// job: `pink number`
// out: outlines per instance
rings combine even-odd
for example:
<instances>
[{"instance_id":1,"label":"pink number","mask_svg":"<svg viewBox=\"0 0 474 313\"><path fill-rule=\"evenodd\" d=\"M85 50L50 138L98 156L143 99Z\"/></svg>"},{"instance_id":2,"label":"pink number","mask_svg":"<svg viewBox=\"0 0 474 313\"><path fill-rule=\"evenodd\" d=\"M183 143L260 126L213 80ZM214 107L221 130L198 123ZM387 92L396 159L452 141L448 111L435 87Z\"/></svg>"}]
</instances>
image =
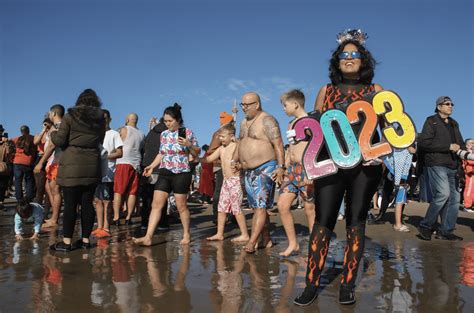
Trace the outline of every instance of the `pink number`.
<instances>
[{"instance_id":1,"label":"pink number","mask_svg":"<svg viewBox=\"0 0 474 313\"><path fill-rule=\"evenodd\" d=\"M318 162L316 161L324 139L321 127L319 123L316 119L308 117L304 117L295 122L293 128L295 131L295 140L300 141L306 139L306 129L310 130L311 134L311 139L306 148L303 155L303 165L308 179L316 179L336 173L338 169L333 161L329 159Z\"/></svg>"},{"instance_id":2,"label":"pink number","mask_svg":"<svg viewBox=\"0 0 474 313\"><path fill-rule=\"evenodd\" d=\"M373 136L377 125L377 116L371 104L362 100L358 100L349 105L346 111L347 118L351 124L360 123L359 113L363 113L365 116L365 121L358 139L359 144L364 160L368 161L390 153L392 150L391 146L386 142L372 145L371 142Z\"/></svg>"}]
</instances>

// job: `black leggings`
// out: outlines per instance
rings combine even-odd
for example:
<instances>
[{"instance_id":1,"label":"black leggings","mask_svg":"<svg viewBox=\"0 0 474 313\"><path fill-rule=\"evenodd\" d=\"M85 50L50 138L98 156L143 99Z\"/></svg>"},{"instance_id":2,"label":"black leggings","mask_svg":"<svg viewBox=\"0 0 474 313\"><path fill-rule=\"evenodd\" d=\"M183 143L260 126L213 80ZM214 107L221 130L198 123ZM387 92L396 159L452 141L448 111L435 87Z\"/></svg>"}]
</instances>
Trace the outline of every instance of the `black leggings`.
<instances>
[{"instance_id":1,"label":"black leggings","mask_svg":"<svg viewBox=\"0 0 474 313\"><path fill-rule=\"evenodd\" d=\"M393 181L387 178L385 178L382 191L381 197L380 214L384 215L386 211L394 196L394 186L395 186Z\"/></svg>"},{"instance_id":2,"label":"black leggings","mask_svg":"<svg viewBox=\"0 0 474 313\"><path fill-rule=\"evenodd\" d=\"M81 229L82 231L81 238L89 238L94 224L95 214L93 203L94 193L96 188L96 184L92 184L94 185L66 187L62 187L64 202L63 225L63 234L65 238L72 238L74 231L76 220L78 204L81 206Z\"/></svg>"},{"instance_id":3,"label":"black leggings","mask_svg":"<svg viewBox=\"0 0 474 313\"><path fill-rule=\"evenodd\" d=\"M3 202L5 198L5 194L8 188L8 184L9 182L10 176L6 175L1 175L0 173L0 202Z\"/></svg>"},{"instance_id":4,"label":"black leggings","mask_svg":"<svg viewBox=\"0 0 474 313\"><path fill-rule=\"evenodd\" d=\"M315 194L316 216L316 223L329 229L333 230L335 226L340 206L346 192L346 226L348 227L365 224L371 200L376 190L382 175L382 166L364 166L361 164L351 169L339 169L336 174L315 180L314 184Z\"/></svg>"}]
</instances>

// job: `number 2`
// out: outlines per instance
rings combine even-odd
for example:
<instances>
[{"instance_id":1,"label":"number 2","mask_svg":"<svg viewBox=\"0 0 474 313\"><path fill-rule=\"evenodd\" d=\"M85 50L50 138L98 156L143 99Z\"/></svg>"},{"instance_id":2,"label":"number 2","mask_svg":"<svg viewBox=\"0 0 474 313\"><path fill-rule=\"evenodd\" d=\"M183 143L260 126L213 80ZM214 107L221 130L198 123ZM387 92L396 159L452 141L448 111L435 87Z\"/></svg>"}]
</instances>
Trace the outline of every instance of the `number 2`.
<instances>
[{"instance_id":1,"label":"number 2","mask_svg":"<svg viewBox=\"0 0 474 313\"><path fill-rule=\"evenodd\" d=\"M360 132L358 141L364 160L369 161L384 155L391 153L392 149L390 145L385 142L372 145L371 143L377 124L377 116L371 104L362 100L358 100L349 105L346 111L347 118L351 124L354 124L360 122L359 113L362 112L365 116L365 122Z\"/></svg>"},{"instance_id":2,"label":"number 2","mask_svg":"<svg viewBox=\"0 0 474 313\"><path fill-rule=\"evenodd\" d=\"M303 166L308 179L315 179L334 174L338 169L333 161L329 159L318 162L316 161L324 140L322 130L320 124L316 119L308 117L303 117L295 122L293 128L295 131L295 140L300 141L306 138L305 130L309 129L311 133L311 138L303 154Z\"/></svg>"}]
</instances>

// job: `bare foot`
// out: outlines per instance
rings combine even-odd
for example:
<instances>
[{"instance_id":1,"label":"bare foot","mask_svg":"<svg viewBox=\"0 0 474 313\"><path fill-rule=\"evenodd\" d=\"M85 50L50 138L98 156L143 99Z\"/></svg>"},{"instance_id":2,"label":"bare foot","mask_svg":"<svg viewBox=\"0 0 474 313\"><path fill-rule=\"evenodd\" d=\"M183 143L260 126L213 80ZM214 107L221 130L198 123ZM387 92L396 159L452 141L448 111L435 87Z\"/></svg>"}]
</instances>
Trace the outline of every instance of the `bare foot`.
<instances>
[{"instance_id":1,"label":"bare foot","mask_svg":"<svg viewBox=\"0 0 474 313\"><path fill-rule=\"evenodd\" d=\"M279 255L284 257L288 257L294 253L294 252L298 252L300 247L299 246L297 243L295 246L288 246L288 248L284 251L279 253Z\"/></svg>"},{"instance_id":2,"label":"bare foot","mask_svg":"<svg viewBox=\"0 0 474 313\"><path fill-rule=\"evenodd\" d=\"M58 225L57 223L51 220L46 220L45 223L43 223L41 227L44 228L57 227Z\"/></svg>"},{"instance_id":3,"label":"bare foot","mask_svg":"<svg viewBox=\"0 0 474 313\"><path fill-rule=\"evenodd\" d=\"M182 240L180 242L181 245L187 245L189 244L191 240L190 241L190 236L188 235L184 235Z\"/></svg>"},{"instance_id":4,"label":"bare foot","mask_svg":"<svg viewBox=\"0 0 474 313\"><path fill-rule=\"evenodd\" d=\"M134 238L134 236L132 239L135 244L142 246L149 246L153 243L152 242L151 238L149 238L145 236L145 237L138 238Z\"/></svg>"},{"instance_id":5,"label":"bare foot","mask_svg":"<svg viewBox=\"0 0 474 313\"><path fill-rule=\"evenodd\" d=\"M270 240L265 243L264 244L264 248L271 248L273 245L272 241Z\"/></svg>"},{"instance_id":6,"label":"bare foot","mask_svg":"<svg viewBox=\"0 0 474 313\"><path fill-rule=\"evenodd\" d=\"M249 254L251 254L255 253L256 249L258 248L258 244L257 243L253 244L248 241L243 250Z\"/></svg>"},{"instance_id":7,"label":"bare foot","mask_svg":"<svg viewBox=\"0 0 474 313\"><path fill-rule=\"evenodd\" d=\"M216 235L209 237L205 238L209 241L221 241L225 238L224 237L217 234Z\"/></svg>"},{"instance_id":8,"label":"bare foot","mask_svg":"<svg viewBox=\"0 0 474 313\"><path fill-rule=\"evenodd\" d=\"M247 242L249 240L249 236L239 235L241 236L239 236L235 238L231 239L231 242L239 243L243 242Z\"/></svg>"}]
</instances>

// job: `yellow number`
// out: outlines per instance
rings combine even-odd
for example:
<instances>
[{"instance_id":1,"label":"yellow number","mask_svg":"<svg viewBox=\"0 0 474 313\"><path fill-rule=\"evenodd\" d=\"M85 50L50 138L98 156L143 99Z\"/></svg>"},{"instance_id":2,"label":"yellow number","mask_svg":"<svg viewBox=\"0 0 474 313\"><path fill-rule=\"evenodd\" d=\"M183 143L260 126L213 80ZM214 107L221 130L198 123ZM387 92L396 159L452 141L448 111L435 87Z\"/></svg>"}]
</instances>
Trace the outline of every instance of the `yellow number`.
<instances>
[{"instance_id":1,"label":"yellow number","mask_svg":"<svg viewBox=\"0 0 474 313\"><path fill-rule=\"evenodd\" d=\"M404 111L404 106L402 101L396 93L386 90L384 90L377 93L372 100L374 110L377 115L383 115L388 124L382 131L386 139L393 147L400 148L406 148L413 144L416 136L416 132L414 124L412 120ZM398 123L401 128L401 135L399 135L400 131L397 133L393 126L394 123ZM389 109L387 106L388 103Z\"/></svg>"}]
</instances>

